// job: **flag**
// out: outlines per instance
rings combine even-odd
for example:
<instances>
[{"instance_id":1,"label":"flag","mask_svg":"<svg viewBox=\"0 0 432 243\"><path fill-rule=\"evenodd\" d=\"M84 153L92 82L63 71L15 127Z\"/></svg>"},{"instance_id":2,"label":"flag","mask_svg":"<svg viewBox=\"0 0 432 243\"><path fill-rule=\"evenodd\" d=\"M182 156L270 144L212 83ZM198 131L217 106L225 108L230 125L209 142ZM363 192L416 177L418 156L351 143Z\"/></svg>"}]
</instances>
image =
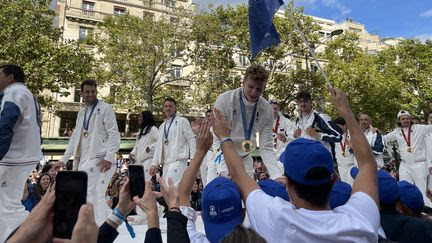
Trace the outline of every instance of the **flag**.
<instances>
[{"instance_id":1,"label":"flag","mask_svg":"<svg viewBox=\"0 0 432 243\"><path fill-rule=\"evenodd\" d=\"M260 51L266 48L276 45L280 44L280 39L275 27L273 23L273 17L280 7L280 6L284 4L283 0L249 0L249 6L248 10L249 14L249 19L250 41L252 56L253 61Z\"/></svg>"}]
</instances>

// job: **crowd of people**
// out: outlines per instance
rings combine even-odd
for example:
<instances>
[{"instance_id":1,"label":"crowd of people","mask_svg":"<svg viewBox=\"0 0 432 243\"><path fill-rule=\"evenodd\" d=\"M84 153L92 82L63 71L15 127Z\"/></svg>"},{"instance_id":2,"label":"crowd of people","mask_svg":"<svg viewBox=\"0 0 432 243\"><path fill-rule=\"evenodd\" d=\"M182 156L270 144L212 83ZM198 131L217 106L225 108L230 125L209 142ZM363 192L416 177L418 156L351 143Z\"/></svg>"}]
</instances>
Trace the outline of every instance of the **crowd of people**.
<instances>
[{"instance_id":1,"label":"crowd of people","mask_svg":"<svg viewBox=\"0 0 432 243\"><path fill-rule=\"evenodd\" d=\"M282 114L277 102L269 102L262 97L269 74L262 66L252 65L246 69L242 86L224 93L218 97L212 110L207 111L204 117L192 122L176 113L177 100L165 98L163 109L166 118L158 128L152 113L148 111L141 112L140 127L135 146L126 164L117 154L121 142L114 111L110 105L97 98L97 83L93 80L84 80L81 85L81 94L85 102L80 110L64 156L57 163L45 165L40 172L34 171L40 157L41 123L40 106L25 85L25 76L21 67L14 65L1 65L0 70L1 107L0 116L0 241L13 242L45 242L52 239L52 211L55 200L55 178L58 171L63 169L72 156L72 170L84 171L88 174L87 203L81 207L72 237L71 242L113 242L118 235L117 229L124 221L133 238L133 227L129 224L131 212L148 225L145 242L162 242L159 219L163 213L168 225L167 242L409 242L432 242L431 198L432 150L432 113L429 113L429 125L413 124L410 113L402 110L396 114L398 126L387 134L372 126L372 118L363 111L356 111L357 116L351 111L347 95L336 88L328 87L333 103L341 116L333 119L327 115L314 110L311 93L300 91L296 97L299 115L291 121ZM142 165L146 181L144 196L131 199L129 180L126 172L128 163ZM400 160L384 161L383 155L391 144L396 144ZM199 232L195 224L200 213L203 219L205 232ZM261 161L254 160L251 153L258 148ZM66 239L53 239L61 243Z\"/></svg>"}]
</instances>

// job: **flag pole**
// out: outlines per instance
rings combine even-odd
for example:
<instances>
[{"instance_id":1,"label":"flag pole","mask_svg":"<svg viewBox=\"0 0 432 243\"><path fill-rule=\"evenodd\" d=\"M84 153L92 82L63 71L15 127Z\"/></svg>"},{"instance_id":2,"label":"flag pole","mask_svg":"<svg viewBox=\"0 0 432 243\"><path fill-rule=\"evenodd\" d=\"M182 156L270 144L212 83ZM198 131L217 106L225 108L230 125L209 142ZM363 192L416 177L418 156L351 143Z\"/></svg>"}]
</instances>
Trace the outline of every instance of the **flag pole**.
<instances>
[{"instance_id":1,"label":"flag pole","mask_svg":"<svg viewBox=\"0 0 432 243\"><path fill-rule=\"evenodd\" d=\"M310 54L313 58L325 80L328 87L332 89L332 85L327 75L321 66L316 56L314 51L312 49L308 40L306 39L304 34L300 29L296 20L295 19L293 14L289 10L284 2L285 11L288 13L290 18L291 18L292 22L294 25L296 30L300 35L300 37L306 45Z\"/></svg>"}]
</instances>

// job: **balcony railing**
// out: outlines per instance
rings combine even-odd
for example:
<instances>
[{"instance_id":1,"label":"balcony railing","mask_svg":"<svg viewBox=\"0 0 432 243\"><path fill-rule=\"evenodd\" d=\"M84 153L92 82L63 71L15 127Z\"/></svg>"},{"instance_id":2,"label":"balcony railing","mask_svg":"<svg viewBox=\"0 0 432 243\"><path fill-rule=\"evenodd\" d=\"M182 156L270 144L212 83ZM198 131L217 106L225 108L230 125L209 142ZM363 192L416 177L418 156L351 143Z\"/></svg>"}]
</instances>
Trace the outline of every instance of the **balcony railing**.
<instances>
[{"instance_id":1,"label":"balcony railing","mask_svg":"<svg viewBox=\"0 0 432 243\"><path fill-rule=\"evenodd\" d=\"M113 15L97 11L72 7L68 7L66 11L66 17L79 19L92 21L101 22L103 21L104 17L108 15Z\"/></svg>"}]
</instances>

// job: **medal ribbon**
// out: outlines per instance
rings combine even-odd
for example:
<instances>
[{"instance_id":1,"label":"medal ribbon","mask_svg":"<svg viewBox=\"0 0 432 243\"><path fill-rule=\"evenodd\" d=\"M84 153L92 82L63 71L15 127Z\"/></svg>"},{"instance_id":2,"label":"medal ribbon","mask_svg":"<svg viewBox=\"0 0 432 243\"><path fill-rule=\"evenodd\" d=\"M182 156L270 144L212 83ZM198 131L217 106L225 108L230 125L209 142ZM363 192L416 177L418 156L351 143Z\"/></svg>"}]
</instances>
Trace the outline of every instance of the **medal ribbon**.
<instances>
[{"instance_id":1,"label":"medal ribbon","mask_svg":"<svg viewBox=\"0 0 432 243\"><path fill-rule=\"evenodd\" d=\"M277 141L277 136L279 125L279 121L280 117L279 114L276 120L275 129L274 127L273 131L275 134L276 135L274 139L274 142L276 145Z\"/></svg>"},{"instance_id":2,"label":"medal ribbon","mask_svg":"<svg viewBox=\"0 0 432 243\"><path fill-rule=\"evenodd\" d=\"M86 108L84 116L83 125L84 130L88 130L90 120L93 114L95 108L98 103L98 100L96 100L96 102L93 106L88 119L86 118L87 116L87 106Z\"/></svg>"},{"instance_id":3,"label":"medal ribbon","mask_svg":"<svg viewBox=\"0 0 432 243\"><path fill-rule=\"evenodd\" d=\"M344 139L340 142L340 146L343 152L345 152L346 146L346 141L347 137L345 135L345 139Z\"/></svg>"},{"instance_id":4,"label":"medal ribbon","mask_svg":"<svg viewBox=\"0 0 432 243\"><path fill-rule=\"evenodd\" d=\"M171 126L176 116L175 114L172 118L172 119L168 127L168 131L166 128L167 128L167 123L164 124L164 136L167 141L168 139L168 137Z\"/></svg>"},{"instance_id":5,"label":"medal ribbon","mask_svg":"<svg viewBox=\"0 0 432 243\"><path fill-rule=\"evenodd\" d=\"M404 132L403 128L401 128L402 133L403 137L406 142L408 147L411 147L411 126L410 124L408 131L408 140Z\"/></svg>"},{"instance_id":6,"label":"medal ribbon","mask_svg":"<svg viewBox=\"0 0 432 243\"><path fill-rule=\"evenodd\" d=\"M250 122L249 127L247 127L246 120L245 104L244 103L242 97L242 95L241 92L239 97L240 99L240 105L242 117L243 128L244 132L245 140L250 140L254 124L257 107L258 101L256 102L254 106L253 111Z\"/></svg>"}]
</instances>

